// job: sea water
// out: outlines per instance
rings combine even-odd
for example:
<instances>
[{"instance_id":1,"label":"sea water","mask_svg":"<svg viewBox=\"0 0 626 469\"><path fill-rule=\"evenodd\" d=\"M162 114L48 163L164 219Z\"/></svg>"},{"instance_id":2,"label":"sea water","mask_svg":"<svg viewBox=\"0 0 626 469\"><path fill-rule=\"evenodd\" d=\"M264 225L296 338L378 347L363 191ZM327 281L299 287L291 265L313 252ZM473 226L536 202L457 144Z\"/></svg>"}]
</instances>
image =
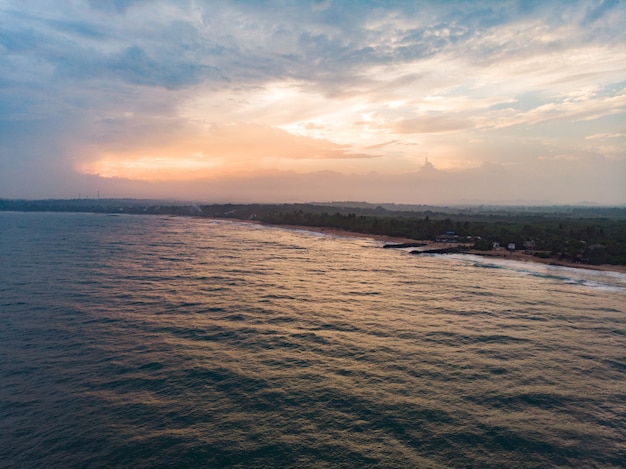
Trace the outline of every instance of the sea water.
<instances>
[{"instance_id":1,"label":"sea water","mask_svg":"<svg viewBox=\"0 0 626 469\"><path fill-rule=\"evenodd\" d=\"M457 255L410 255L406 251L382 249L382 242L237 222L175 217L58 213L0 213L0 467L30 468L175 467L624 467L626 460L626 275Z\"/></svg>"}]
</instances>

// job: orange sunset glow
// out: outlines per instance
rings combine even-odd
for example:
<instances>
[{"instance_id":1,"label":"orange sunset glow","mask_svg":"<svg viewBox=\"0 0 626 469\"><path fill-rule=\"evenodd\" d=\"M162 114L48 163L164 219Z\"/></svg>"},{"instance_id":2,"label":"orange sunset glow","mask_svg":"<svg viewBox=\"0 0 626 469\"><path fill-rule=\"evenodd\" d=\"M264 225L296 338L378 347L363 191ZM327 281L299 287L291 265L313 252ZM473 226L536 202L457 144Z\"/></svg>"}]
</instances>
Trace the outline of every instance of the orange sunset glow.
<instances>
[{"instance_id":1,"label":"orange sunset glow","mask_svg":"<svg viewBox=\"0 0 626 469\"><path fill-rule=\"evenodd\" d=\"M626 191L621 175L626 174L626 43L624 29L626 10L621 2L504 2L486 9L465 1L451 7L444 2L397 3L291 2L264 5L159 2L122 2L114 7L78 2L53 10L43 2L0 6L4 30L17 41L3 41L0 74L5 86L0 98L3 135L0 197L51 197L100 192L121 197L128 194L179 198L257 200L294 201L313 195L316 200L348 199L448 203L625 203Z\"/></svg>"}]
</instances>

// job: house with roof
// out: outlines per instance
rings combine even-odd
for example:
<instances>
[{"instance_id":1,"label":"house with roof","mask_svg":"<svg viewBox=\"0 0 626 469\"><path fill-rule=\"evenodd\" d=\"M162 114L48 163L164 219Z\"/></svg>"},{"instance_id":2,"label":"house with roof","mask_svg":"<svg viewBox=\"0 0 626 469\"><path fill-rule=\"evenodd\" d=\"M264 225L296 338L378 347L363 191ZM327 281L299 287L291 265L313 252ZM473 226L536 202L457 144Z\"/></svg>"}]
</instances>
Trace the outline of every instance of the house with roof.
<instances>
[{"instance_id":1,"label":"house with roof","mask_svg":"<svg viewBox=\"0 0 626 469\"><path fill-rule=\"evenodd\" d=\"M454 243L458 242L458 235L456 235L456 233L452 231L449 231L436 237L436 242L447 243Z\"/></svg>"},{"instance_id":2,"label":"house with roof","mask_svg":"<svg viewBox=\"0 0 626 469\"><path fill-rule=\"evenodd\" d=\"M524 248L527 250L531 251L536 249L536 241L534 240L528 240L524 242Z\"/></svg>"}]
</instances>

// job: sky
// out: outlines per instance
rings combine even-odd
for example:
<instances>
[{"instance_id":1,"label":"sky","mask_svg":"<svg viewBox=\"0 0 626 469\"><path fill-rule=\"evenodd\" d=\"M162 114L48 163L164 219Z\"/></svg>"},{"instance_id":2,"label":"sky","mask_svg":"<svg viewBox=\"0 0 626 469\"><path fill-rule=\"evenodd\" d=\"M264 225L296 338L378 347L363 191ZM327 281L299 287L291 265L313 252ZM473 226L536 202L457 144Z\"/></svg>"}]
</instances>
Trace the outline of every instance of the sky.
<instances>
[{"instance_id":1,"label":"sky","mask_svg":"<svg viewBox=\"0 0 626 469\"><path fill-rule=\"evenodd\" d=\"M277 0L273 1L29 0L0 0L0 198L163 198L207 202L293 202L356 201L426 204L626 204L626 0L430 1Z\"/></svg>"}]
</instances>

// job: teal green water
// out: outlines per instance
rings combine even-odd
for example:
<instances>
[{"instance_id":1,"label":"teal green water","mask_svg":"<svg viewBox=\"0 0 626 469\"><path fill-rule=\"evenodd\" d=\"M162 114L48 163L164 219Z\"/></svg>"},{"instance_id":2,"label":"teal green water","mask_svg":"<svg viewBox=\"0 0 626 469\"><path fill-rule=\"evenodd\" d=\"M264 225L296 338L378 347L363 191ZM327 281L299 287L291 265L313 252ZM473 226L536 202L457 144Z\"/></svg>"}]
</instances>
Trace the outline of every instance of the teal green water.
<instances>
[{"instance_id":1,"label":"teal green water","mask_svg":"<svg viewBox=\"0 0 626 469\"><path fill-rule=\"evenodd\" d=\"M626 456L626 275L492 260L468 256L412 256L402 251L381 249L381 243L366 239L333 237L302 231L204 219L82 214L0 213L0 467L564 467L623 467Z\"/></svg>"}]
</instances>

